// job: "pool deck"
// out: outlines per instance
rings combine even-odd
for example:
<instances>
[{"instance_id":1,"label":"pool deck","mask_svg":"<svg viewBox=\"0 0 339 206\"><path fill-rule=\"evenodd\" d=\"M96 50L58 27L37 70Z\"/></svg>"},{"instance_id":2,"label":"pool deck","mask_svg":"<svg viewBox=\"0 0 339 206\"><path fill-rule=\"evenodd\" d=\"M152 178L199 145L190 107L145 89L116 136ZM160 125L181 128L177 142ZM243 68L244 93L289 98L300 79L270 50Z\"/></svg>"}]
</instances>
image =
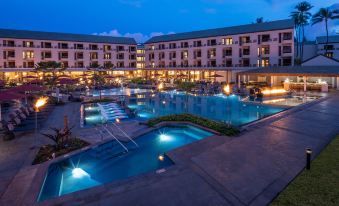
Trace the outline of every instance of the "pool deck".
<instances>
[{"instance_id":1,"label":"pool deck","mask_svg":"<svg viewBox=\"0 0 339 206\"><path fill-rule=\"evenodd\" d=\"M327 97L312 103L291 109L245 127L241 135L237 137L231 137L213 136L167 153L177 163L165 172L159 174L152 172L128 179L69 194L56 199L45 201L38 204L34 202L41 184L46 164L39 166L30 166L36 150L28 150L33 143L34 135L28 134L9 142L0 142L0 205L142 205L265 205L269 204L305 166L305 148L311 147L314 153L313 158L320 153L339 131L339 92L333 92ZM95 130L88 128L83 129L79 128L79 104L73 103L55 109L45 125L62 126L64 114L68 114L71 123L77 123L74 130L76 134L94 144L100 142ZM121 127L132 136L147 128L135 122L122 124ZM39 143L44 144L48 140L44 140Z\"/></svg>"}]
</instances>

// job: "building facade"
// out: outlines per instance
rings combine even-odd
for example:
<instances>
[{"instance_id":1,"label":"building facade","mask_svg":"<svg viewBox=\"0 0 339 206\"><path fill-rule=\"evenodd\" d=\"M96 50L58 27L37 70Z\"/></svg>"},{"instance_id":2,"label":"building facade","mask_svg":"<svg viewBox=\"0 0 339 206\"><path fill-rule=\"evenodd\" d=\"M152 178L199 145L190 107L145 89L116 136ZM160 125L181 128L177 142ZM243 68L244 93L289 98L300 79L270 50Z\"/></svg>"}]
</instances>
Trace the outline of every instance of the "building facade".
<instances>
[{"instance_id":1,"label":"building facade","mask_svg":"<svg viewBox=\"0 0 339 206\"><path fill-rule=\"evenodd\" d=\"M317 37L316 40L316 50L318 55L323 55L334 59L339 60L339 35L335 35L333 36L329 36L328 41L328 45L326 36Z\"/></svg>"},{"instance_id":2,"label":"building facade","mask_svg":"<svg viewBox=\"0 0 339 206\"><path fill-rule=\"evenodd\" d=\"M178 75L194 80L205 79L212 75L221 81L234 81L236 72L258 67L279 66L291 66L294 62L294 25L292 20L282 20L277 21L214 29L206 30L153 37L145 43L145 64L150 76L156 73L162 77L171 78Z\"/></svg>"},{"instance_id":3,"label":"building facade","mask_svg":"<svg viewBox=\"0 0 339 206\"><path fill-rule=\"evenodd\" d=\"M64 68L71 72L80 72L85 71L89 68L104 67L116 68L116 70L133 69L137 68L137 44L133 38L115 37L58 33L0 29L0 72L5 80L22 77L29 72L33 70L36 64L40 62L51 61L60 62Z\"/></svg>"}]
</instances>

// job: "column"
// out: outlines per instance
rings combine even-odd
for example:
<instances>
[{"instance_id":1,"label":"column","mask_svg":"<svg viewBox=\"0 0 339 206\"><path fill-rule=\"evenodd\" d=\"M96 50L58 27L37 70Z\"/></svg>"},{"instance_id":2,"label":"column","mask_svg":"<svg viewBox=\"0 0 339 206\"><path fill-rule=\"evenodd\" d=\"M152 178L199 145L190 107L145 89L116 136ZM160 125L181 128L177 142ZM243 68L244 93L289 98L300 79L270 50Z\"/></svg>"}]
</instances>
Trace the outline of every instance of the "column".
<instances>
[{"instance_id":1,"label":"column","mask_svg":"<svg viewBox=\"0 0 339 206\"><path fill-rule=\"evenodd\" d=\"M336 86L337 90L339 90L339 77L336 77L337 88Z\"/></svg>"},{"instance_id":2,"label":"column","mask_svg":"<svg viewBox=\"0 0 339 206\"><path fill-rule=\"evenodd\" d=\"M303 76L304 88L304 92L308 91L307 90L307 77L305 76Z\"/></svg>"}]
</instances>

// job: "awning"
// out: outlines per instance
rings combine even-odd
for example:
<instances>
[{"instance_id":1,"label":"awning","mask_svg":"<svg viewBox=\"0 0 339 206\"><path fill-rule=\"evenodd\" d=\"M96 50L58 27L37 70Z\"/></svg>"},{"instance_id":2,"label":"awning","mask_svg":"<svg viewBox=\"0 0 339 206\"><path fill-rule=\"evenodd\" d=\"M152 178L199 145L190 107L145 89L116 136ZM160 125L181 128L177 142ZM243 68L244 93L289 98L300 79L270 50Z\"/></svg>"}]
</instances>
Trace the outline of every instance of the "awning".
<instances>
[{"instance_id":1,"label":"awning","mask_svg":"<svg viewBox=\"0 0 339 206\"><path fill-rule=\"evenodd\" d=\"M304 76L311 77L309 76L316 77L339 77L339 67L337 66L291 66L289 67L268 67L255 69L244 71L237 73L237 75L248 75L267 76Z\"/></svg>"}]
</instances>

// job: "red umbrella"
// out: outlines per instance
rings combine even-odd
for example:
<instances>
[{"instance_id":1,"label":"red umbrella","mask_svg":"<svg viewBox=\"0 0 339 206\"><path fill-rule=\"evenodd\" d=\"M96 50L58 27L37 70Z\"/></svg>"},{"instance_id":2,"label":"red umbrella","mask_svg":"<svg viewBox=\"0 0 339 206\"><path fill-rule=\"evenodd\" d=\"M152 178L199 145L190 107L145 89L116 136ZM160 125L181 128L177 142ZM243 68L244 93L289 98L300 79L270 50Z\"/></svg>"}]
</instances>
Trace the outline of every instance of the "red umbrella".
<instances>
[{"instance_id":1,"label":"red umbrella","mask_svg":"<svg viewBox=\"0 0 339 206\"><path fill-rule=\"evenodd\" d=\"M60 75L57 77L61 79L62 78L70 78L70 76L66 75L62 74L64 75Z\"/></svg>"},{"instance_id":2,"label":"red umbrella","mask_svg":"<svg viewBox=\"0 0 339 206\"><path fill-rule=\"evenodd\" d=\"M75 79L70 79L65 78L61 79L58 81L60 85L61 84L73 84L77 83L77 80Z\"/></svg>"},{"instance_id":3,"label":"red umbrella","mask_svg":"<svg viewBox=\"0 0 339 206\"><path fill-rule=\"evenodd\" d=\"M19 94L6 91L2 92L0 94L0 102L3 101L9 101L17 99L20 99L24 97L24 96ZM0 122L2 118L1 115L1 103L0 105Z\"/></svg>"},{"instance_id":4,"label":"red umbrella","mask_svg":"<svg viewBox=\"0 0 339 206\"><path fill-rule=\"evenodd\" d=\"M36 76L25 76L21 78L31 79L35 79L39 77Z\"/></svg>"},{"instance_id":5,"label":"red umbrella","mask_svg":"<svg viewBox=\"0 0 339 206\"><path fill-rule=\"evenodd\" d=\"M27 83L32 84L40 84L43 82L41 80L37 79L30 81Z\"/></svg>"},{"instance_id":6,"label":"red umbrella","mask_svg":"<svg viewBox=\"0 0 339 206\"><path fill-rule=\"evenodd\" d=\"M45 87L31 84L27 84L19 86L9 89L11 90L9 91L18 92L34 91L42 91L46 89Z\"/></svg>"}]
</instances>

